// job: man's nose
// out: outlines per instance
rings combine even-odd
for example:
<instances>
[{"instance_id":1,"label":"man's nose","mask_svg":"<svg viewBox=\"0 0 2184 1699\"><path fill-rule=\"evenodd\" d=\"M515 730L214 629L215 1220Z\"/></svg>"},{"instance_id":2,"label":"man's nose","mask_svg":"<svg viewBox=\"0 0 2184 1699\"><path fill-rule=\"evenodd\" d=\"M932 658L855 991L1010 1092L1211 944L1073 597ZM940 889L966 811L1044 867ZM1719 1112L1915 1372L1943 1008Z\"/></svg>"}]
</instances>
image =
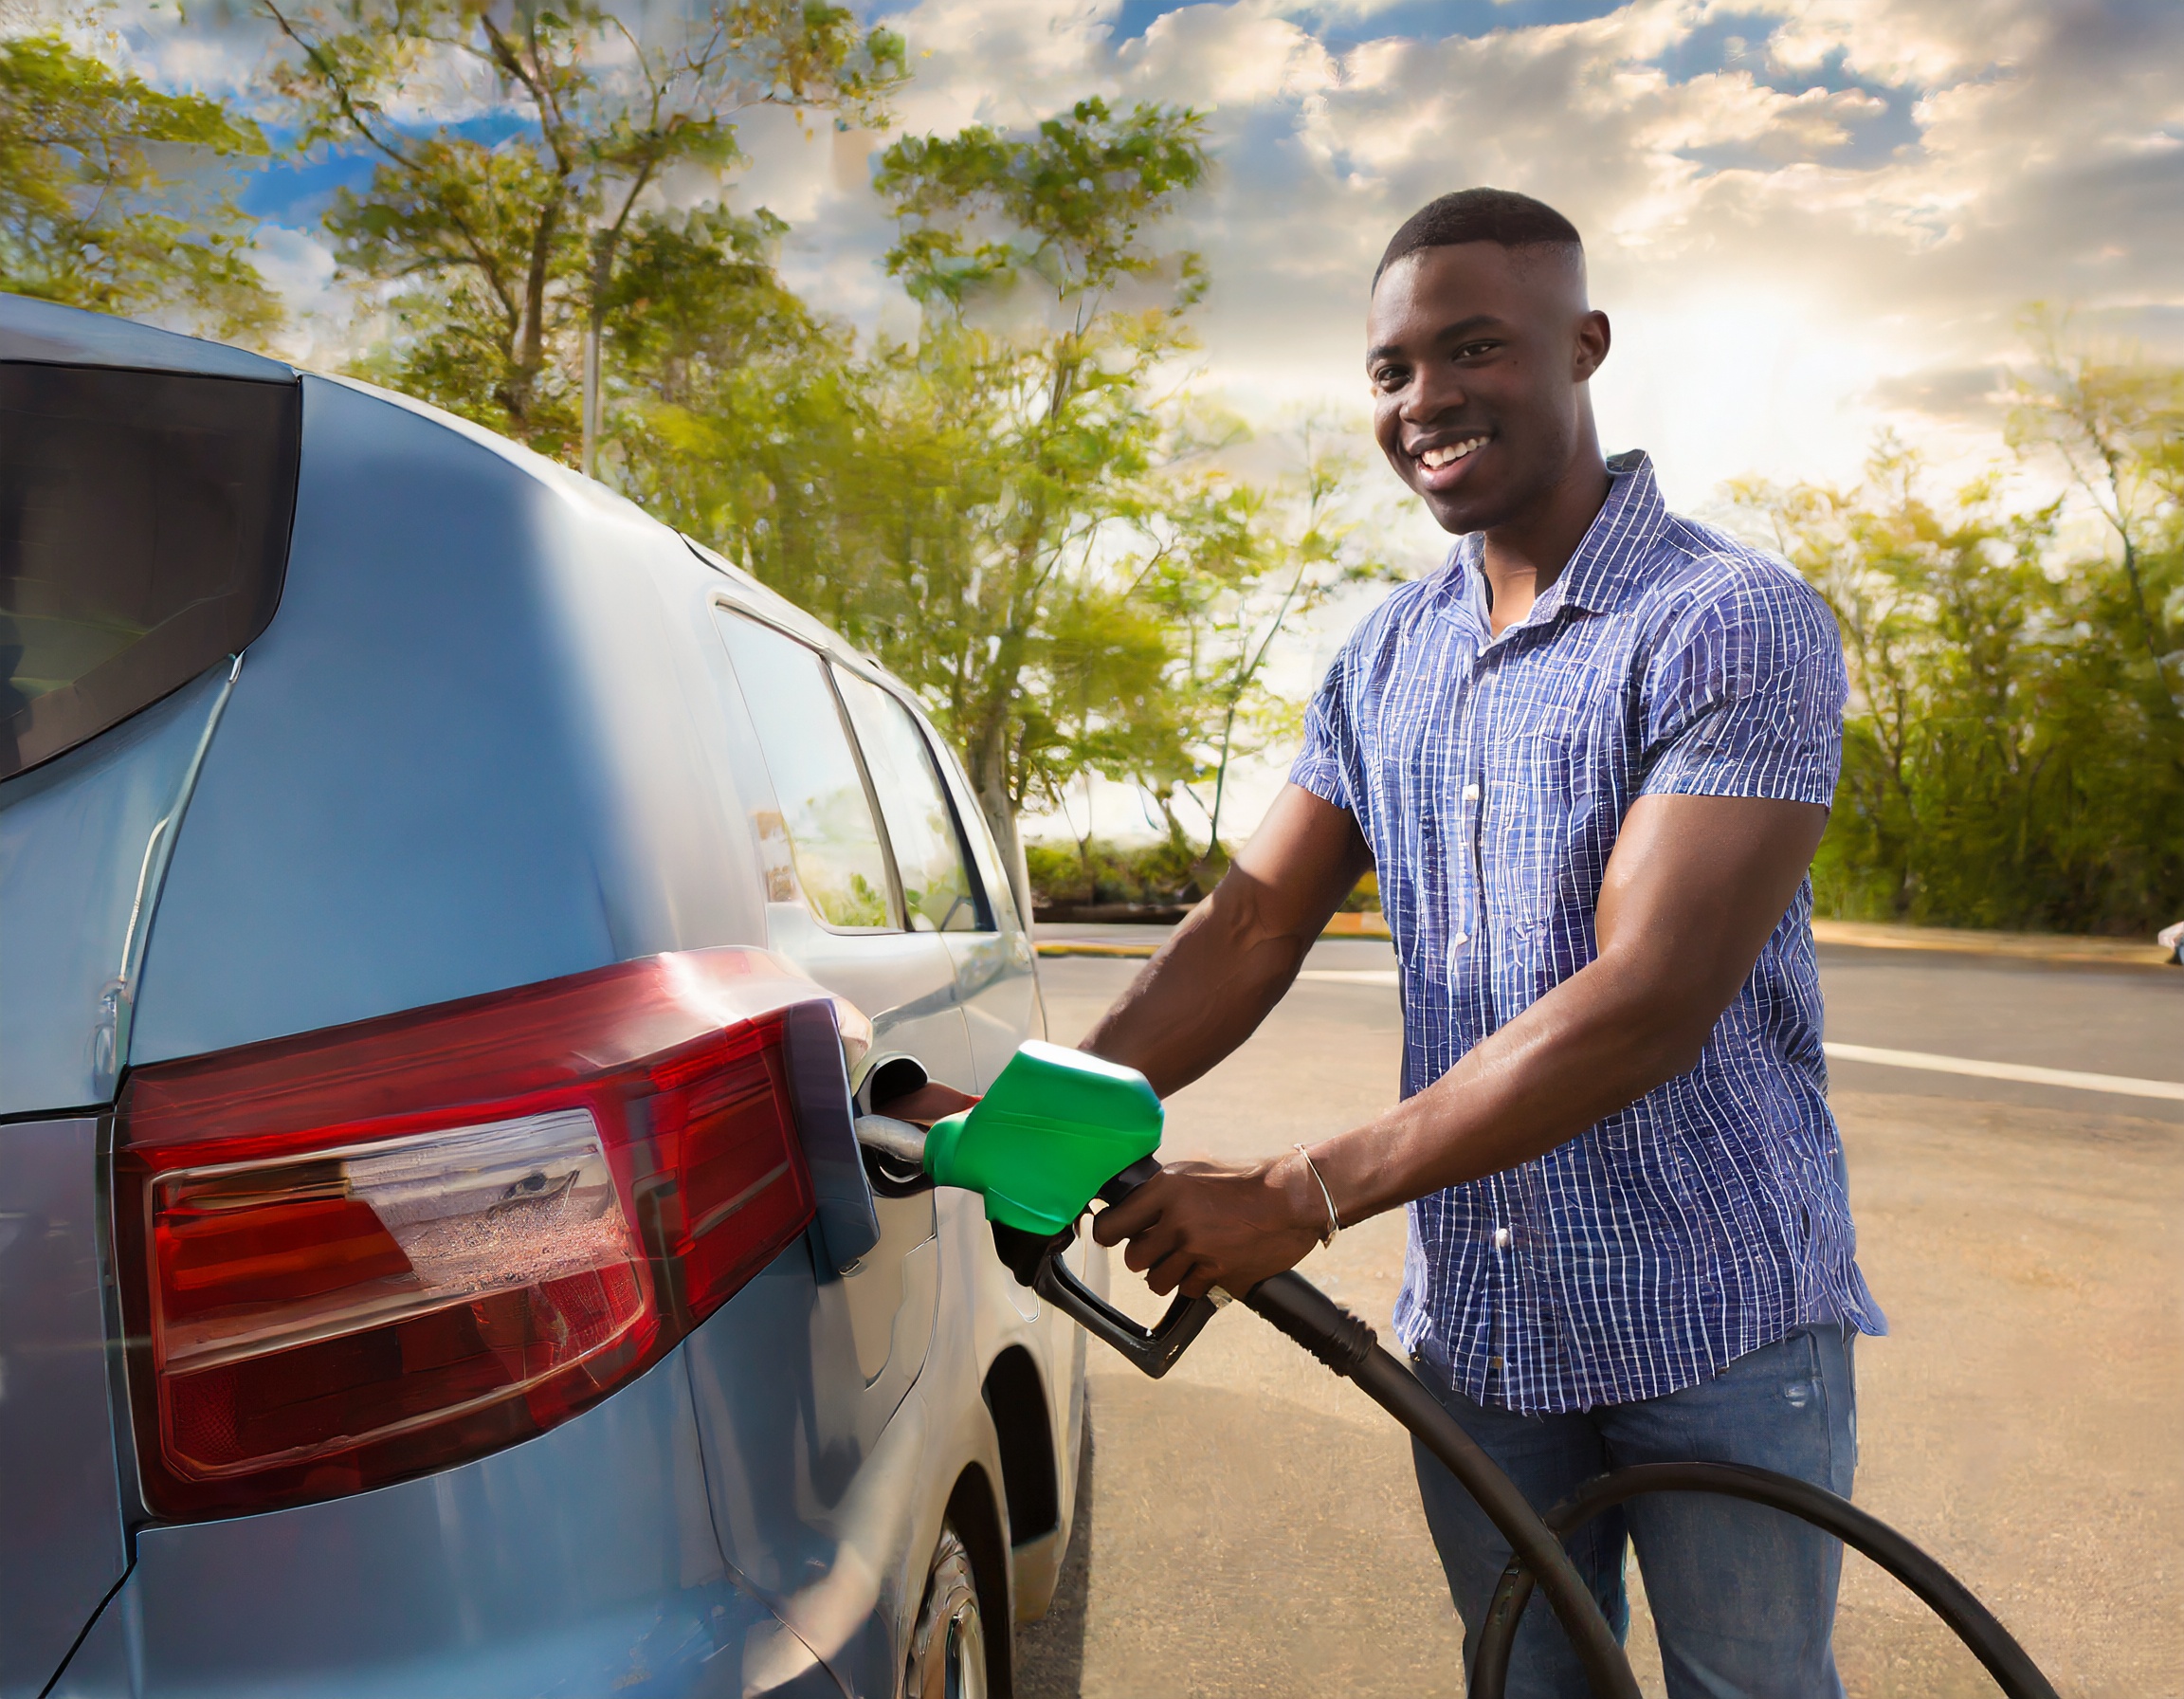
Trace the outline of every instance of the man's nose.
<instances>
[{"instance_id":1,"label":"man's nose","mask_svg":"<svg viewBox=\"0 0 2184 1699\"><path fill-rule=\"evenodd\" d=\"M1428 424L1449 411L1462 407L1467 398L1458 375L1445 367L1438 370L1429 367L1418 372L1403 396L1400 409L1401 417L1408 423Z\"/></svg>"}]
</instances>

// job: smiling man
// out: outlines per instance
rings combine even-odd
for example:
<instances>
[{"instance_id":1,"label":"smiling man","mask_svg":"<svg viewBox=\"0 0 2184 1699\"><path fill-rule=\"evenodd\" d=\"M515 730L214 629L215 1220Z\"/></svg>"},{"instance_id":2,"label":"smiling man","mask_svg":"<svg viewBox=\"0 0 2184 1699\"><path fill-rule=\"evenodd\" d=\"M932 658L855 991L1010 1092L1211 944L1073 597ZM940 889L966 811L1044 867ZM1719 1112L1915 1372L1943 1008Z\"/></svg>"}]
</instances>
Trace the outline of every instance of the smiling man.
<instances>
[{"instance_id":1,"label":"smiling man","mask_svg":"<svg viewBox=\"0 0 2184 1699\"><path fill-rule=\"evenodd\" d=\"M1665 508L1643 454L1602 458L1586 386L1611 349L1609 320L1589 306L1580 238L1561 214L1523 195L1476 189L1437 199L1396 232L1377 271L1366 338L1377 439L1392 466L1458 541L1442 570L1393 594L1352 636L1313 703L1292 779L1232 869L1083 1042L1173 1092L1234 1050L1283 994L1328 918L1363 870L1375 868L1402 973L1404 1101L1379 1118L1250 1165L1178 1162L1097 1222L1158 1291L1246 1290L1350 1224L1408 1204L1410 1234L1395 1324L1422 1379L1542 1510L1611 1467L1688 1457L1753 1464L1849 1493L1855 1454L1851 1340L1884 1325L1857 1269L1838 1135L1828 1106L1807 871L1836 783L1846 684L1836 630L1823 603L1783 563ZM1571 1547L1612 1623L1626 1623L1625 1544L1636 1545L1673 1698L1840 1694L1830 1645L1840 1548L1800 1523L1722 1498L1647 1496L1588 1525ZM1420 1492L1471 1648L1508 1547L1449 1476L1420 1452ZM1509 1693L1580 1696L1587 1687L1561 1629L1538 1607L1526 1613Z\"/></svg>"}]
</instances>

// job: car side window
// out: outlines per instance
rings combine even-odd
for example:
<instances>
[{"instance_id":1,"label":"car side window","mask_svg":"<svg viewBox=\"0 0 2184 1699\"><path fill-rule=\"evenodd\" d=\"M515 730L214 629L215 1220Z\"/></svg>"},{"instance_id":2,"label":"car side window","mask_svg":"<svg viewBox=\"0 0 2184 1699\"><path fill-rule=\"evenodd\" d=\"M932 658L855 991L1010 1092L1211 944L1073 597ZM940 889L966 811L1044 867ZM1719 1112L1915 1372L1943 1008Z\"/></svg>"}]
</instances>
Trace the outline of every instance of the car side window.
<instances>
[{"instance_id":1,"label":"car side window","mask_svg":"<svg viewBox=\"0 0 2184 1699\"><path fill-rule=\"evenodd\" d=\"M727 644L775 791L798 882L819 921L837 929L890 929L894 926L886 855L870 799L825 662L817 652L782 632L724 608L715 608L717 622Z\"/></svg>"},{"instance_id":2,"label":"car side window","mask_svg":"<svg viewBox=\"0 0 2184 1699\"><path fill-rule=\"evenodd\" d=\"M858 739L887 831L912 931L992 931L941 778L919 725L901 703L864 678L837 667L834 674Z\"/></svg>"}]
</instances>

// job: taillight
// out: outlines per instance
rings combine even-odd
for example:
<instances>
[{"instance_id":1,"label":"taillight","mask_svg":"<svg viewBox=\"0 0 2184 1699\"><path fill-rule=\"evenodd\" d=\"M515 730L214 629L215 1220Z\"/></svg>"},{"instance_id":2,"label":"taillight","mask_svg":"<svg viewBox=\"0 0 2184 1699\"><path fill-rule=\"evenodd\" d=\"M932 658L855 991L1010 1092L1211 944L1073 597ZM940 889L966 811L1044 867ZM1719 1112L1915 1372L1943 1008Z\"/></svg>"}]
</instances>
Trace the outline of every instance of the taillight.
<instances>
[{"instance_id":1,"label":"taillight","mask_svg":"<svg viewBox=\"0 0 2184 1699\"><path fill-rule=\"evenodd\" d=\"M351 1492L465 1459L545 1431L641 1372L798 1236L815 1210L786 1050L797 1032L839 1056L833 1007L816 988L761 951L715 950L646 959L576 977L134 1072L118 1106L114 1205L140 1468L151 1508L169 1517L261 1509Z\"/></svg>"}]
</instances>

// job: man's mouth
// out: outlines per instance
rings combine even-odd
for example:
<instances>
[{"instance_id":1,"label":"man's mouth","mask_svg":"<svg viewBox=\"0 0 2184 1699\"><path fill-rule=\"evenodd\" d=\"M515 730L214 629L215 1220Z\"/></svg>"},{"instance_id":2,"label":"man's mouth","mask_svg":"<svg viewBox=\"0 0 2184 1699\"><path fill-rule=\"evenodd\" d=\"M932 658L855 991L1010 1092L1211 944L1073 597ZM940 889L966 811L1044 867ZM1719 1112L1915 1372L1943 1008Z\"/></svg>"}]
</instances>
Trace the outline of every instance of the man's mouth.
<instances>
[{"instance_id":1,"label":"man's mouth","mask_svg":"<svg viewBox=\"0 0 2184 1699\"><path fill-rule=\"evenodd\" d=\"M1417 452L1413 457L1421 470L1429 474L1440 472L1465 462L1492 440L1490 432L1453 442L1435 445Z\"/></svg>"}]
</instances>

